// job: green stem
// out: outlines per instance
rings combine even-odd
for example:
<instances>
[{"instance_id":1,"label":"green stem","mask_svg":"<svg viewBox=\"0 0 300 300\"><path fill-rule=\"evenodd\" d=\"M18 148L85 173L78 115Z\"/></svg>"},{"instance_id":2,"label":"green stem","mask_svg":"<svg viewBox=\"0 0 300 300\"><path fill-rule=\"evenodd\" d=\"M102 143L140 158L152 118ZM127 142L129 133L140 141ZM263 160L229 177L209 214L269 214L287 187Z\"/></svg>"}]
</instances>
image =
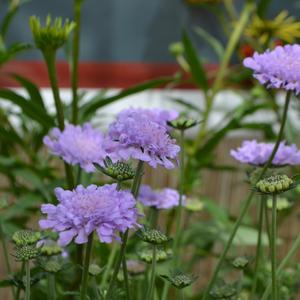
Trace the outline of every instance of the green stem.
<instances>
[{"instance_id":1,"label":"green stem","mask_svg":"<svg viewBox=\"0 0 300 300\"><path fill-rule=\"evenodd\" d=\"M100 296L101 298L99 291L99 290L96 279L94 276L92 283L93 285L94 294L95 296L95 300L99 300L101 299Z\"/></svg>"},{"instance_id":2,"label":"green stem","mask_svg":"<svg viewBox=\"0 0 300 300\"><path fill-rule=\"evenodd\" d=\"M262 249L261 244L262 235L263 223L264 209L266 200L264 196L263 196L259 199L260 203L259 212L258 230L258 234L255 261L254 276L252 288L251 292L250 299L255 299L255 295L257 286L258 276L258 272L259 268Z\"/></svg>"},{"instance_id":3,"label":"green stem","mask_svg":"<svg viewBox=\"0 0 300 300\"><path fill-rule=\"evenodd\" d=\"M22 264L20 274L21 278L23 278L23 276L25 268L25 262L22 262ZM17 300L19 300L21 290L20 286L18 286L15 298Z\"/></svg>"},{"instance_id":4,"label":"green stem","mask_svg":"<svg viewBox=\"0 0 300 300\"><path fill-rule=\"evenodd\" d=\"M184 289L179 289L178 291L179 295L179 299L182 300L184 300Z\"/></svg>"},{"instance_id":5,"label":"green stem","mask_svg":"<svg viewBox=\"0 0 300 300\"><path fill-rule=\"evenodd\" d=\"M72 96L73 100L72 101L72 122L77 125L78 119L78 65L79 61L80 45L80 38L81 18L81 14L82 0L75 0L74 3L74 18L76 25L75 30L74 28L73 45L72 61L71 70L71 78Z\"/></svg>"},{"instance_id":6,"label":"green stem","mask_svg":"<svg viewBox=\"0 0 300 300\"><path fill-rule=\"evenodd\" d=\"M55 274L51 273L49 273L47 277L48 277L48 294L49 300L55 300L56 298L56 293L55 278Z\"/></svg>"},{"instance_id":7,"label":"green stem","mask_svg":"<svg viewBox=\"0 0 300 300\"><path fill-rule=\"evenodd\" d=\"M155 285L156 267L156 245L153 245L152 263L151 271L151 275L146 298L148 300L152 300L154 287Z\"/></svg>"},{"instance_id":8,"label":"green stem","mask_svg":"<svg viewBox=\"0 0 300 300\"><path fill-rule=\"evenodd\" d=\"M128 277L128 273L126 259L125 252L126 254L126 246L125 248L124 255L122 257L122 265L124 281L124 285L126 294L126 299L129 300L130 298L129 281ZM127 242L128 236L127 234L126 242Z\"/></svg>"},{"instance_id":9,"label":"green stem","mask_svg":"<svg viewBox=\"0 0 300 300\"><path fill-rule=\"evenodd\" d=\"M81 287L80 300L86 300L88 280L89 270L90 261L92 249L93 238L93 234L92 232L89 236L87 246L86 245L85 257L83 266L83 270Z\"/></svg>"},{"instance_id":10,"label":"green stem","mask_svg":"<svg viewBox=\"0 0 300 300\"><path fill-rule=\"evenodd\" d=\"M269 247L271 247L271 235L270 226L269 217L268 210L267 201L265 201L265 209L264 207L265 213L265 223L267 235L268 237Z\"/></svg>"},{"instance_id":11,"label":"green stem","mask_svg":"<svg viewBox=\"0 0 300 300\"><path fill-rule=\"evenodd\" d=\"M149 220L150 228L157 228L157 224L159 215L159 210L154 207L150 207L150 213Z\"/></svg>"},{"instance_id":12,"label":"green stem","mask_svg":"<svg viewBox=\"0 0 300 300\"><path fill-rule=\"evenodd\" d=\"M272 219L271 238L271 254L272 274L272 300L276 300L278 299L277 294L277 287L276 268L276 263L277 253L276 249L277 233L277 206L276 201L277 203L277 198L276 194L273 194L272 201Z\"/></svg>"},{"instance_id":13,"label":"green stem","mask_svg":"<svg viewBox=\"0 0 300 300\"><path fill-rule=\"evenodd\" d=\"M115 259L115 257L117 253L117 245L118 244L114 243L110 252L110 253L106 267L104 273L102 277L101 283L101 287L106 286L108 276L110 273L111 268Z\"/></svg>"},{"instance_id":14,"label":"green stem","mask_svg":"<svg viewBox=\"0 0 300 300\"><path fill-rule=\"evenodd\" d=\"M174 259L175 267L177 267L179 262L180 254L180 241L182 225L181 226L182 220L182 203L184 188L184 169L185 171L184 160L185 156L184 149L184 130L180 130L180 145L181 149L180 154L180 168L179 189L179 206L177 207L176 226L176 232L174 240L173 250L174 254Z\"/></svg>"},{"instance_id":15,"label":"green stem","mask_svg":"<svg viewBox=\"0 0 300 300\"><path fill-rule=\"evenodd\" d=\"M209 292L212 288L217 280L217 276L219 272L229 250L233 241L237 231L240 225L250 206L253 197L255 193L253 190L248 196L245 202L245 204L237 220L231 233L228 241L225 246L211 278L206 289L205 290L203 295L202 300L206 300L209 296ZM283 113L282 122L280 128L275 145L271 154L267 162L264 166L261 172L256 181L257 182L264 176L267 170L270 166L274 158L279 146L283 136L284 128L286 122L288 109L291 95L289 90L286 95L285 104Z\"/></svg>"},{"instance_id":16,"label":"green stem","mask_svg":"<svg viewBox=\"0 0 300 300\"><path fill-rule=\"evenodd\" d=\"M30 300L30 287L31 283L30 276L30 262L29 260L25 262L26 273L25 290L25 300Z\"/></svg>"},{"instance_id":17,"label":"green stem","mask_svg":"<svg viewBox=\"0 0 300 300\"><path fill-rule=\"evenodd\" d=\"M123 259L126 261L125 252L126 254L126 247L128 236L129 231L127 229L126 231L123 235L121 248L119 256L115 265L114 271L109 285L105 299L110 300L117 276ZM133 181L131 189L131 192L135 198L137 197L143 174L144 167L144 163L143 161L139 161L137 167ZM126 274L124 277L124 279L126 275L127 277L127 267L125 271L124 267L123 270ZM126 290L127 298L129 295L129 289ZM129 300L130 298L126 299Z\"/></svg>"},{"instance_id":18,"label":"green stem","mask_svg":"<svg viewBox=\"0 0 300 300\"><path fill-rule=\"evenodd\" d=\"M279 277L284 268L287 266L291 259L295 254L298 250L300 246L300 235L299 235L292 246L288 253L281 262L278 267L276 273L277 277ZM261 299L262 300L267 300L269 295L271 291L271 282L270 280L265 291Z\"/></svg>"}]
</instances>

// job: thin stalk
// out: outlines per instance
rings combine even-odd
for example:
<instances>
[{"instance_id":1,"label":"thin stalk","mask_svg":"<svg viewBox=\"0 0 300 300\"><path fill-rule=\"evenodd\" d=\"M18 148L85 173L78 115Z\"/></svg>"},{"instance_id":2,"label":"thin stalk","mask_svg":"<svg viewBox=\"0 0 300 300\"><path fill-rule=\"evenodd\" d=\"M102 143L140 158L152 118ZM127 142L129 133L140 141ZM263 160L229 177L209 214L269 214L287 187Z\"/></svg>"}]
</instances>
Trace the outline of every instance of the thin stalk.
<instances>
[{"instance_id":1,"label":"thin stalk","mask_svg":"<svg viewBox=\"0 0 300 300\"><path fill-rule=\"evenodd\" d=\"M91 255L92 249L93 238L93 234L92 232L89 236L87 245L85 253L85 257L83 267L82 281L81 285L80 300L86 300L88 280L88 274L90 262Z\"/></svg>"},{"instance_id":2,"label":"thin stalk","mask_svg":"<svg viewBox=\"0 0 300 300\"><path fill-rule=\"evenodd\" d=\"M149 282L147 294L146 299L148 300L152 300L154 287L155 285L156 267L156 245L153 245L152 261L151 272L150 282Z\"/></svg>"},{"instance_id":3,"label":"thin stalk","mask_svg":"<svg viewBox=\"0 0 300 300\"><path fill-rule=\"evenodd\" d=\"M150 228L156 228L157 226L158 219L159 215L159 210L154 207L150 207L150 213L149 220Z\"/></svg>"},{"instance_id":4,"label":"thin stalk","mask_svg":"<svg viewBox=\"0 0 300 300\"><path fill-rule=\"evenodd\" d=\"M94 290L95 300L99 300L101 299L100 296L99 290L95 276L92 281L93 289Z\"/></svg>"},{"instance_id":5,"label":"thin stalk","mask_svg":"<svg viewBox=\"0 0 300 300\"><path fill-rule=\"evenodd\" d=\"M177 207L176 226L176 232L174 240L173 250L174 254L174 259L175 267L177 267L179 262L180 252L180 241L182 226L182 203L184 188L184 173L185 169L184 162L185 155L184 150L184 130L180 130L180 141L179 141L181 149L180 154L180 168L179 189L179 206Z\"/></svg>"},{"instance_id":6,"label":"thin stalk","mask_svg":"<svg viewBox=\"0 0 300 300\"><path fill-rule=\"evenodd\" d=\"M48 299L51 300L55 300L56 298L56 291L55 278L55 274L51 273L49 273L47 277L48 277Z\"/></svg>"},{"instance_id":7,"label":"thin stalk","mask_svg":"<svg viewBox=\"0 0 300 300\"><path fill-rule=\"evenodd\" d=\"M15 298L15 300L19 300L21 290L20 286L18 286ZM20 273L22 279L23 277L23 276L25 268L25 262L22 262L21 270Z\"/></svg>"},{"instance_id":8,"label":"thin stalk","mask_svg":"<svg viewBox=\"0 0 300 300\"><path fill-rule=\"evenodd\" d=\"M287 266L291 259L293 257L300 247L300 234L295 241L291 248L287 254L281 262L278 267L276 273L277 277L279 277L284 268ZM271 282L270 280L265 291L261 299L262 300L267 300L271 291Z\"/></svg>"},{"instance_id":9,"label":"thin stalk","mask_svg":"<svg viewBox=\"0 0 300 300\"><path fill-rule=\"evenodd\" d=\"M106 267L104 273L102 277L101 284L102 288L104 286L106 286L108 276L112 267L114 261L117 253L117 245L118 244L114 243L110 252L110 253Z\"/></svg>"},{"instance_id":10,"label":"thin stalk","mask_svg":"<svg viewBox=\"0 0 300 300\"><path fill-rule=\"evenodd\" d=\"M72 122L77 125L78 119L78 69L80 50L80 40L81 18L81 14L82 0L75 0L74 3L74 20L76 24L76 27L74 28L73 43L72 63L71 68L71 76L72 100Z\"/></svg>"},{"instance_id":11,"label":"thin stalk","mask_svg":"<svg viewBox=\"0 0 300 300\"><path fill-rule=\"evenodd\" d=\"M179 298L180 300L184 300L184 289L180 289L178 290Z\"/></svg>"},{"instance_id":12,"label":"thin stalk","mask_svg":"<svg viewBox=\"0 0 300 300\"><path fill-rule=\"evenodd\" d=\"M251 191L247 198L240 214L236 222L222 253L211 278L205 290L203 295L202 300L206 300L208 298L209 292L212 288L217 280L217 276L219 272L229 250L231 246L237 231L240 225L250 206L253 197L255 193L254 191ZM285 104L283 113L282 122L280 128L275 145L271 154L267 162L264 166L256 182L257 182L263 177L267 170L270 166L274 158L279 146L283 136L284 128L286 122L288 109L290 101L291 93L289 90L286 95Z\"/></svg>"},{"instance_id":13,"label":"thin stalk","mask_svg":"<svg viewBox=\"0 0 300 300\"><path fill-rule=\"evenodd\" d=\"M253 283L251 292L250 299L255 299L255 295L257 286L258 276L258 271L260 263L261 256L262 250L261 244L263 225L264 209L266 200L264 196L263 196L259 199L260 203L259 210L258 230L257 246L256 249L254 275Z\"/></svg>"},{"instance_id":14,"label":"thin stalk","mask_svg":"<svg viewBox=\"0 0 300 300\"><path fill-rule=\"evenodd\" d=\"M265 213L265 223L267 235L268 237L269 247L271 247L271 237L270 224L268 210L267 201L265 201L265 209L264 207Z\"/></svg>"},{"instance_id":15,"label":"thin stalk","mask_svg":"<svg viewBox=\"0 0 300 300\"><path fill-rule=\"evenodd\" d=\"M129 300L130 298L129 281L128 277L128 273L126 259L125 252L124 255L122 257L122 265L124 281L124 285L126 294L126 299ZM127 237L128 239L128 236ZM126 240L127 242L127 239ZM126 251L126 248L125 249Z\"/></svg>"},{"instance_id":16,"label":"thin stalk","mask_svg":"<svg viewBox=\"0 0 300 300\"><path fill-rule=\"evenodd\" d=\"M25 262L26 273L25 290L25 300L30 300L30 287L31 283L30 276L30 262L29 260Z\"/></svg>"},{"instance_id":17,"label":"thin stalk","mask_svg":"<svg viewBox=\"0 0 300 300\"><path fill-rule=\"evenodd\" d=\"M120 252L119 256L115 265L114 271L109 285L105 299L106 300L110 300L113 290L116 279L123 259L126 261L125 252L126 254L126 247L128 236L129 231L127 229L126 231L122 237L122 243ZM131 192L135 198L137 197L143 174L144 165L144 161L139 161L138 164L133 181L131 189ZM129 288L126 292L128 298L129 294ZM129 300L130 298L126 299Z\"/></svg>"},{"instance_id":18,"label":"thin stalk","mask_svg":"<svg viewBox=\"0 0 300 300\"><path fill-rule=\"evenodd\" d=\"M271 255L272 275L272 300L276 300L278 299L277 288L277 281L276 270L277 260L276 262L277 254L276 248L277 234L277 198L276 194L273 194L272 201L272 219L271 242L272 240L271 247Z\"/></svg>"}]
</instances>

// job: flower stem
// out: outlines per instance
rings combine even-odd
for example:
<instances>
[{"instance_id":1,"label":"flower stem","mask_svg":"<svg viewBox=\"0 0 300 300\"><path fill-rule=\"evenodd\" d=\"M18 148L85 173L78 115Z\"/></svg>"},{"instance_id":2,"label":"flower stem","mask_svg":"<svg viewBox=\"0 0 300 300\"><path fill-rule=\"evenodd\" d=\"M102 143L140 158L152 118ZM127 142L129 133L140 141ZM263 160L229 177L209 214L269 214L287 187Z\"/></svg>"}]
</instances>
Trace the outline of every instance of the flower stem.
<instances>
[{"instance_id":1,"label":"flower stem","mask_svg":"<svg viewBox=\"0 0 300 300\"><path fill-rule=\"evenodd\" d=\"M178 291L179 295L179 299L182 300L184 300L184 289L179 289Z\"/></svg>"},{"instance_id":2,"label":"flower stem","mask_svg":"<svg viewBox=\"0 0 300 300\"><path fill-rule=\"evenodd\" d=\"M86 245L85 257L83 266L83 270L81 287L80 300L86 300L87 288L88 278L88 274L90 262L91 255L92 249L93 238L93 234L92 232L89 236L87 246Z\"/></svg>"},{"instance_id":3,"label":"flower stem","mask_svg":"<svg viewBox=\"0 0 300 300\"><path fill-rule=\"evenodd\" d=\"M15 300L19 300L21 290L20 285L19 285L17 289L16 296L15 295ZM21 278L23 278L24 271L25 267L25 262L22 262L22 264L20 274Z\"/></svg>"},{"instance_id":4,"label":"flower stem","mask_svg":"<svg viewBox=\"0 0 300 300\"><path fill-rule=\"evenodd\" d=\"M263 196L258 200L260 201L259 212L258 234L256 251L255 260L254 277L253 282L250 299L255 299L255 295L257 286L258 276L258 272L259 268L262 249L261 244L262 235L263 223L264 212L265 204L266 201L265 196Z\"/></svg>"},{"instance_id":5,"label":"flower stem","mask_svg":"<svg viewBox=\"0 0 300 300\"><path fill-rule=\"evenodd\" d=\"M281 262L278 267L276 273L277 277L280 275L283 270L288 264L290 260L298 250L300 246L300 234L295 241L291 248L287 254ZM270 280L265 291L261 299L262 300L267 300L269 295L271 291L271 283Z\"/></svg>"},{"instance_id":6,"label":"flower stem","mask_svg":"<svg viewBox=\"0 0 300 300\"><path fill-rule=\"evenodd\" d=\"M128 277L128 273L126 259L125 253L126 249L126 246L125 248L124 255L122 257L122 265L124 281L124 285L126 293L126 299L129 300L130 298L129 282ZM128 229L127 231L127 236L126 241L127 243L128 235Z\"/></svg>"},{"instance_id":7,"label":"flower stem","mask_svg":"<svg viewBox=\"0 0 300 300\"><path fill-rule=\"evenodd\" d=\"M203 295L202 300L206 300L208 298L209 292L214 285L217 279L217 276L229 250L233 241L237 231L240 225L250 206L253 197L255 193L253 190L248 196L245 202L245 204L237 220L231 233L228 241L225 246L211 278L205 290ZM291 95L291 91L287 91L284 109L280 129L278 134L277 139L272 152L267 162L264 166L261 172L256 181L257 182L262 178L271 164L279 147L281 140L283 136L284 128L286 122L288 109Z\"/></svg>"},{"instance_id":8,"label":"flower stem","mask_svg":"<svg viewBox=\"0 0 300 300\"><path fill-rule=\"evenodd\" d=\"M277 198L276 194L273 194L272 203L272 219L271 238L271 254L272 274L272 300L276 300L278 299L277 290L276 266L276 261L277 253L276 249L277 231Z\"/></svg>"},{"instance_id":9,"label":"flower stem","mask_svg":"<svg viewBox=\"0 0 300 300\"><path fill-rule=\"evenodd\" d=\"M49 300L55 300L56 298L56 293L55 278L55 274L51 273L49 273L47 277L48 277L48 294Z\"/></svg>"},{"instance_id":10,"label":"flower stem","mask_svg":"<svg viewBox=\"0 0 300 300\"><path fill-rule=\"evenodd\" d=\"M83 1L81 0L74 0L74 20L76 24L76 27L74 28L73 45L72 61L71 70L71 74L72 100L72 122L77 125L78 119L78 68L80 49L80 39L81 17L81 9Z\"/></svg>"},{"instance_id":11,"label":"flower stem","mask_svg":"<svg viewBox=\"0 0 300 300\"><path fill-rule=\"evenodd\" d=\"M153 292L155 284L156 260L156 245L153 245L152 261L151 274L150 281L148 287L147 295L146 299L148 300L152 300L153 294Z\"/></svg>"},{"instance_id":12,"label":"flower stem","mask_svg":"<svg viewBox=\"0 0 300 300\"><path fill-rule=\"evenodd\" d=\"M26 273L25 290L25 300L30 300L30 287L31 283L30 276L30 262L29 260L25 262Z\"/></svg>"},{"instance_id":13,"label":"flower stem","mask_svg":"<svg viewBox=\"0 0 300 300\"><path fill-rule=\"evenodd\" d=\"M113 264L115 257L117 253L117 245L118 244L114 243L110 252L110 253L106 267L104 273L102 277L101 283L101 287L106 286L108 276L111 270L111 268Z\"/></svg>"},{"instance_id":14,"label":"flower stem","mask_svg":"<svg viewBox=\"0 0 300 300\"><path fill-rule=\"evenodd\" d=\"M179 205L177 209L176 224L176 232L174 240L173 250L174 254L174 261L175 267L179 267L178 266L180 255L180 244L182 216L182 203L184 187L184 172L185 168L184 163L184 159L185 155L184 150L184 130L180 130L180 145L181 149L180 154L180 164L179 193Z\"/></svg>"},{"instance_id":15,"label":"flower stem","mask_svg":"<svg viewBox=\"0 0 300 300\"><path fill-rule=\"evenodd\" d=\"M122 262L125 260L125 265L126 263L126 259L125 255L126 251L126 247L128 236L129 230L128 232L128 228L125 233L122 236L122 243L120 252L119 256L115 265L114 271L109 285L105 299L110 300L116 279ZM131 192L135 198L137 197L139 190L143 174L144 166L144 162L139 160L138 164L133 181L131 189ZM130 298L129 292L129 288L127 285L126 290L127 300L131 299ZM123 269L124 275L124 280L127 275L127 268ZM124 263L123 266L124 267Z\"/></svg>"}]
</instances>

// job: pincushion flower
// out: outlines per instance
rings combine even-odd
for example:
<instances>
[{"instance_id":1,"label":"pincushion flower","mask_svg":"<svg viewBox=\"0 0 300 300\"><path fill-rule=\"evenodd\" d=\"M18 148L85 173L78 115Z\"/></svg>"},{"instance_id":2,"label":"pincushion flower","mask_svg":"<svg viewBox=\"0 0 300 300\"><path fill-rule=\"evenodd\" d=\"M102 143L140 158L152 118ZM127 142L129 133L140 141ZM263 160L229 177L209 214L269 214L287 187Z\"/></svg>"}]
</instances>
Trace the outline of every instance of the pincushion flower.
<instances>
[{"instance_id":1,"label":"pincushion flower","mask_svg":"<svg viewBox=\"0 0 300 300\"><path fill-rule=\"evenodd\" d=\"M244 141L241 146L236 150L231 150L230 155L240 162L256 166L261 166L265 164L268 160L272 152L274 147L274 143L258 143L255 139L250 141ZM300 165L300 152L295 144L290 145L286 145L285 142L281 142L273 160L272 163L273 166L296 165Z\"/></svg>"},{"instance_id":2,"label":"pincushion flower","mask_svg":"<svg viewBox=\"0 0 300 300\"><path fill-rule=\"evenodd\" d=\"M170 188L165 188L161 190L155 190L151 189L151 187L147 185L142 185L140 188L139 192L138 199L143 205L147 206L154 207L157 209L169 209L179 205L179 195L178 191Z\"/></svg>"},{"instance_id":3,"label":"pincushion flower","mask_svg":"<svg viewBox=\"0 0 300 300\"><path fill-rule=\"evenodd\" d=\"M135 206L136 202L131 193L127 191L118 191L115 184L98 187L95 185L91 185L85 188L81 185L77 186L75 190L64 190L61 188L56 188L55 193L59 203L58 205L48 204L43 204L41 208L42 213L47 214L47 219L40 220L39 224L42 229L51 229L59 234L58 245L65 246L71 242L75 237L75 243L82 244L88 242L88 237L92 232L96 231L101 242L110 243L114 239L118 239L116 232L124 232L128 229L138 226L137 222L138 214L137 210Z\"/></svg>"},{"instance_id":4,"label":"pincushion flower","mask_svg":"<svg viewBox=\"0 0 300 300\"><path fill-rule=\"evenodd\" d=\"M73 165L78 164L87 172L94 172L95 170L93 163L97 163L102 165L105 158L107 156L114 160L114 156L113 153L109 153L107 140L102 133L92 127L91 123L85 123L83 126L67 124L64 130L62 131L57 128L53 129L48 136L44 137L44 142L51 152L56 155L61 157L66 162Z\"/></svg>"},{"instance_id":5,"label":"pincushion flower","mask_svg":"<svg viewBox=\"0 0 300 300\"><path fill-rule=\"evenodd\" d=\"M291 45L278 46L272 51L268 50L262 54L254 53L253 57L247 57L244 61L244 66L248 67L254 71L254 76L261 84L265 85L269 88L273 88L277 89L282 88L289 91L293 91L298 95L300 91L300 45L296 44Z\"/></svg>"},{"instance_id":6,"label":"pincushion flower","mask_svg":"<svg viewBox=\"0 0 300 300\"><path fill-rule=\"evenodd\" d=\"M118 115L117 121L110 125L108 134L112 141L113 146L109 149L118 155L121 159L126 160L132 158L143 161L155 168L159 165L161 165L168 169L174 168L173 160L177 160L177 155L181 148L176 144L175 140L170 137L165 126L160 124L148 115L137 111L132 111L129 115L125 112Z\"/></svg>"}]
</instances>

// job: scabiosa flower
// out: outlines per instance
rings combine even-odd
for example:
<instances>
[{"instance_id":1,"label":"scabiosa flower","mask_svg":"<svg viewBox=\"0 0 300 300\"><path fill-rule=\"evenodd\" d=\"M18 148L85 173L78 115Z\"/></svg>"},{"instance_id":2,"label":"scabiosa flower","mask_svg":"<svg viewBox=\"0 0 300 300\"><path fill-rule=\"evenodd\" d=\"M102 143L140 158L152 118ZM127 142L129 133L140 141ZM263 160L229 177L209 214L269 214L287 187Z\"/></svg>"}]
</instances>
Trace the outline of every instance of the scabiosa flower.
<instances>
[{"instance_id":1,"label":"scabiosa flower","mask_svg":"<svg viewBox=\"0 0 300 300\"><path fill-rule=\"evenodd\" d=\"M65 246L71 242L75 237L75 243L79 244L86 243L90 234L94 231L96 231L101 242L110 243L114 239L119 239L116 235L116 231L123 232L130 228L134 228L138 226L137 221L138 213L135 206L136 202L131 193L127 191L117 191L116 184L112 184L99 187L95 185L91 185L86 188L81 185L77 186L73 191L65 190L61 188L56 188L55 193L59 203L57 206L50 204L44 204L41 208L41 212L48 215L46 220L40 220L39 224L42 229L51 229L59 234L58 245Z\"/></svg>"},{"instance_id":2,"label":"scabiosa flower","mask_svg":"<svg viewBox=\"0 0 300 300\"><path fill-rule=\"evenodd\" d=\"M99 130L94 129L90 123L85 123L82 127L69 124L68 123L63 131L61 131L57 128L53 129L48 136L44 137L44 142L53 154L60 156L66 162L73 165L78 164L87 172L94 172L95 170L93 163L97 163L102 164L106 156L110 156L110 158L114 160L114 154L106 152L106 139Z\"/></svg>"},{"instance_id":3,"label":"scabiosa flower","mask_svg":"<svg viewBox=\"0 0 300 300\"><path fill-rule=\"evenodd\" d=\"M110 149L124 160L132 158L143 161L155 168L159 165L161 165L168 169L174 168L174 163L171 161L177 159L177 155L181 148L176 144L175 140L171 138L167 131L166 127L158 123L146 114L135 112L132 111L130 114L122 113L117 117L117 121L110 125L109 132L108 134L112 141Z\"/></svg>"},{"instance_id":4,"label":"scabiosa flower","mask_svg":"<svg viewBox=\"0 0 300 300\"><path fill-rule=\"evenodd\" d=\"M268 88L273 88L277 89L281 88L293 91L298 95L300 91L300 65L299 61L300 57L300 45L296 44L292 45L278 46L272 51L268 50L262 54L254 53L253 57L249 57L244 60L244 66L254 70L254 77L262 84L267 85Z\"/></svg>"},{"instance_id":5,"label":"scabiosa flower","mask_svg":"<svg viewBox=\"0 0 300 300\"><path fill-rule=\"evenodd\" d=\"M170 188L163 188L165 189L154 191L156 190L151 189L151 187L147 185L142 185L140 188L139 192L138 199L143 205L153 207L157 209L169 209L179 205L179 195L178 191Z\"/></svg>"},{"instance_id":6,"label":"scabiosa flower","mask_svg":"<svg viewBox=\"0 0 300 300\"><path fill-rule=\"evenodd\" d=\"M230 155L240 162L245 163L256 166L261 166L265 164L268 160L271 155L274 147L274 143L258 143L256 140L244 141L241 146L236 150L230 150ZM300 165L300 152L295 144L290 145L286 145L285 142L281 142L273 160L272 163L273 166L296 165Z\"/></svg>"}]
</instances>

